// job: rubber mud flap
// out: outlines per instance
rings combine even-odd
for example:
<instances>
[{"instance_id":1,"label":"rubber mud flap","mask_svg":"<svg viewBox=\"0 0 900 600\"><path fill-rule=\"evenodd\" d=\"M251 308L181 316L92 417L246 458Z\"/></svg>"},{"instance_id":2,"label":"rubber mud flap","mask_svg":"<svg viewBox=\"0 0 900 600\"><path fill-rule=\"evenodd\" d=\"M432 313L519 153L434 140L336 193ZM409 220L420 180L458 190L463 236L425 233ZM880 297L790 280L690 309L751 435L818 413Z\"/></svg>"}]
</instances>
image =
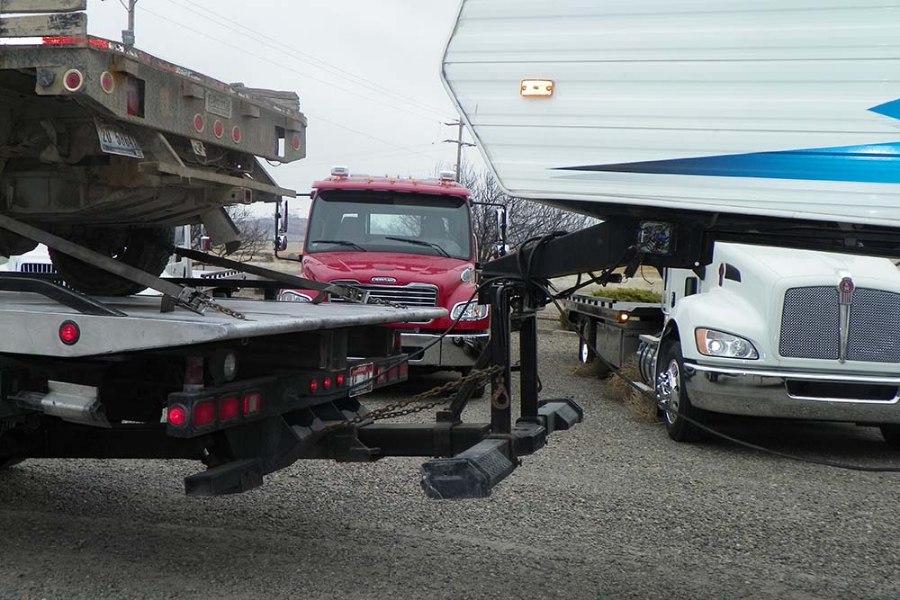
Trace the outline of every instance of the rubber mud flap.
<instances>
[{"instance_id":1,"label":"rubber mud flap","mask_svg":"<svg viewBox=\"0 0 900 600\"><path fill-rule=\"evenodd\" d=\"M484 439L465 451L451 458L435 459L427 462L422 466L420 483L427 496L433 499L463 499L488 497L495 486L515 470L518 461L511 456L512 449L510 439Z\"/></svg>"}]
</instances>

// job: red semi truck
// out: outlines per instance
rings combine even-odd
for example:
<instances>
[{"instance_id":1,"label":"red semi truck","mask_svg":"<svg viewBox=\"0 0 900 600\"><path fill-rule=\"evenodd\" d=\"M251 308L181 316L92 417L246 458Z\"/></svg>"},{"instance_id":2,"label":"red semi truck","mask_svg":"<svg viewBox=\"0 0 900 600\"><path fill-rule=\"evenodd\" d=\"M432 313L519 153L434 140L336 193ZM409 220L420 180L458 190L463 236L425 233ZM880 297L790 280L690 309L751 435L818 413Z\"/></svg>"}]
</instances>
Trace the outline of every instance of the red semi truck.
<instances>
[{"instance_id":1,"label":"red semi truck","mask_svg":"<svg viewBox=\"0 0 900 600\"><path fill-rule=\"evenodd\" d=\"M315 182L301 266L301 277L325 283L351 284L367 290L371 297L407 307L445 307L449 316L424 322L400 325L403 352L410 354L410 365L419 370L455 370L468 373L489 338L490 319L488 306L479 304L476 295L476 243L473 231L470 191L454 181L452 173L442 173L438 179L412 179L350 175L345 167L335 167L329 178ZM284 290L281 300L313 301L319 293L305 290ZM452 334L440 338L452 326Z\"/></svg>"}]
</instances>

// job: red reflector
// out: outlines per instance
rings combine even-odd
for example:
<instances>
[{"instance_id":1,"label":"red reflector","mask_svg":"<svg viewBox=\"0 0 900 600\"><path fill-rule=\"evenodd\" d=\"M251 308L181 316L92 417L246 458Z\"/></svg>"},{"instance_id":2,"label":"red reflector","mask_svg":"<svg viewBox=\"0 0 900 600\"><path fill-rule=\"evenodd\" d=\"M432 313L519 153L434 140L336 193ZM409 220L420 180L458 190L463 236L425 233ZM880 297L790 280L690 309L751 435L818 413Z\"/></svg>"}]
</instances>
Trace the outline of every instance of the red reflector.
<instances>
[{"instance_id":1,"label":"red reflector","mask_svg":"<svg viewBox=\"0 0 900 600\"><path fill-rule=\"evenodd\" d=\"M187 413L184 407L179 406L169 407L167 414L167 421L171 426L180 427L184 426L187 421Z\"/></svg>"},{"instance_id":2,"label":"red reflector","mask_svg":"<svg viewBox=\"0 0 900 600\"><path fill-rule=\"evenodd\" d=\"M258 392L250 392L252 393L245 394L243 398L243 411L245 416L260 412L262 408L262 395Z\"/></svg>"},{"instance_id":3,"label":"red reflector","mask_svg":"<svg viewBox=\"0 0 900 600\"><path fill-rule=\"evenodd\" d=\"M42 38L42 44L48 46L66 46L83 44L85 42L85 38L81 37L48 36L47 36Z\"/></svg>"},{"instance_id":4,"label":"red reflector","mask_svg":"<svg viewBox=\"0 0 900 600\"><path fill-rule=\"evenodd\" d=\"M102 89L105 93L110 94L114 91L115 86L115 82L112 74L108 71L104 71L100 77L100 84Z\"/></svg>"},{"instance_id":5,"label":"red reflector","mask_svg":"<svg viewBox=\"0 0 900 600\"><path fill-rule=\"evenodd\" d=\"M80 337L80 330L78 325L72 321L65 321L60 325L59 332L59 338L65 345L73 345L79 341Z\"/></svg>"},{"instance_id":6,"label":"red reflector","mask_svg":"<svg viewBox=\"0 0 900 600\"><path fill-rule=\"evenodd\" d=\"M75 69L71 69L64 74L63 83L66 90L70 92L77 92L82 88L84 81L82 73Z\"/></svg>"},{"instance_id":7,"label":"red reflector","mask_svg":"<svg viewBox=\"0 0 900 600\"><path fill-rule=\"evenodd\" d=\"M236 143L240 143L242 139L242 133L240 127L236 126L234 126L232 130L232 138L235 144Z\"/></svg>"},{"instance_id":8,"label":"red reflector","mask_svg":"<svg viewBox=\"0 0 900 600\"><path fill-rule=\"evenodd\" d=\"M379 383L385 383L387 379L384 373L384 368L382 367L378 367L376 372L377 376L377 378L376 382Z\"/></svg>"},{"instance_id":9,"label":"red reflector","mask_svg":"<svg viewBox=\"0 0 900 600\"><path fill-rule=\"evenodd\" d=\"M309 389L310 393L316 393L318 389L318 382L316 379L312 379L309 383Z\"/></svg>"},{"instance_id":10,"label":"red reflector","mask_svg":"<svg viewBox=\"0 0 900 600\"><path fill-rule=\"evenodd\" d=\"M240 399L236 396L223 398L219 402L219 419L222 421L228 421L238 419L240 415Z\"/></svg>"},{"instance_id":11,"label":"red reflector","mask_svg":"<svg viewBox=\"0 0 900 600\"><path fill-rule=\"evenodd\" d=\"M215 422L216 416L216 407L214 402L208 401L196 403L193 412L193 423L195 427L202 427L211 425Z\"/></svg>"},{"instance_id":12,"label":"red reflector","mask_svg":"<svg viewBox=\"0 0 900 600\"><path fill-rule=\"evenodd\" d=\"M301 148L302 141L299 135L294 135L292 139L292 146L295 151L299 151Z\"/></svg>"},{"instance_id":13,"label":"red reflector","mask_svg":"<svg viewBox=\"0 0 900 600\"><path fill-rule=\"evenodd\" d=\"M216 138L221 138L224 134L224 126L222 122L218 120L215 120L213 128L213 132Z\"/></svg>"},{"instance_id":14,"label":"red reflector","mask_svg":"<svg viewBox=\"0 0 900 600\"><path fill-rule=\"evenodd\" d=\"M202 115L201 116L199 113L194 116L193 121L193 125L196 131L201 134L205 128L205 121Z\"/></svg>"},{"instance_id":15,"label":"red reflector","mask_svg":"<svg viewBox=\"0 0 900 600\"><path fill-rule=\"evenodd\" d=\"M323 381L323 390L327 390L331 389L332 385L332 379L329 377L325 377Z\"/></svg>"},{"instance_id":16,"label":"red reflector","mask_svg":"<svg viewBox=\"0 0 900 600\"><path fill-rule=\"evenodd\" d=\"M343 386L345 382L345 376L342 374L338 374L335 379L337 387L338 386Z\"/></svg>"},{"instance_id":17,"label":"red reflector","mask_svg":"<svg viewBox=\"0 0 900 600\"><path fill-rule=\"evenodd\" d=\"M191 391L202 390L204 387L204 361L203 357L195 356L191 356L186 359L184 378L184 383L183 387L184 391Z\"/></svg>"}]
</instances>

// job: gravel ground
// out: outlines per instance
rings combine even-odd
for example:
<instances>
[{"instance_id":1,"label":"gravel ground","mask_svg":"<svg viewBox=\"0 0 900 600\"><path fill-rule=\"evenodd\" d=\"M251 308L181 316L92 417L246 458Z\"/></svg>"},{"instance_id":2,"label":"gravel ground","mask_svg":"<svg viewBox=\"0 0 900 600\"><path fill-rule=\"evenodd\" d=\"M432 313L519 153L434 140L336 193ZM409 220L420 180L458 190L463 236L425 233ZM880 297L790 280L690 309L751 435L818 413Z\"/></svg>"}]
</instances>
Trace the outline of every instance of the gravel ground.
<instances>
[{"instance_id":1,"label":"gravel ground","mask_svg":"<svg viewBox=\"0 0 900 600\"><path fill-rule=\"evenodd\" d=\"M29 461L0 475L0 598L280 597L325 598L567 598L627 597L648 598L897 598L900 592L895 566L900 552L900 510L896 501L898 474L844 471L784 460L717 442L678 446L667 439L661 425L636 422L620 404L603 399L596 379L572 376L577 344L571 334L545 331L541 338L543 397L573 395L587 409L586 421L573 431L556 435L543 451L531 457L487 500L442 503L425 499L417 484L418 459L390 459L370 466L304 462L269 477L262 488L233 498L193 499L182 495L181 478L197 469L185 461ZM900 467L874 430L845 425L736 420L719 422L720 428L754 442L801 455ZM406 386L406 392L447 379L439 375ZM485 414L483 402L476 402L473 417ZM372 404L391 399L385 393Z\"/></svg>"}]
</instances>

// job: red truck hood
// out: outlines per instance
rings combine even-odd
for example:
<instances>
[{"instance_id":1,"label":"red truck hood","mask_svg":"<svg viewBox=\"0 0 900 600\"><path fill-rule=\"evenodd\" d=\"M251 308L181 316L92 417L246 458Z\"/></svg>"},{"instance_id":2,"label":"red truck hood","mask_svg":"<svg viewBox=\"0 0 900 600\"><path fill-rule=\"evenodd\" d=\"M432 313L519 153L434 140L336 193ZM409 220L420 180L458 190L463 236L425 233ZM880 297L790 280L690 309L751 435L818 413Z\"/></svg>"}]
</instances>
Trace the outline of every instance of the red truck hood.
<instances>
[{"instance_id":1,"label":"red truck hood","mask_svg":"<svg viewBox=\"0 0 900 600\"><path fill-rule=\"evenodd\" d=\"M461 271L471 264L466 261L438 256L433 256L379 252L323 252L304 256L303 261L304 277L325 282L337 280L354 280L362 284L395 283L401 285L414 282L435 284L441 287L459 283ZM378 280L378 278L392 278L397 281Z\"/></svg>"}]
</instances>

